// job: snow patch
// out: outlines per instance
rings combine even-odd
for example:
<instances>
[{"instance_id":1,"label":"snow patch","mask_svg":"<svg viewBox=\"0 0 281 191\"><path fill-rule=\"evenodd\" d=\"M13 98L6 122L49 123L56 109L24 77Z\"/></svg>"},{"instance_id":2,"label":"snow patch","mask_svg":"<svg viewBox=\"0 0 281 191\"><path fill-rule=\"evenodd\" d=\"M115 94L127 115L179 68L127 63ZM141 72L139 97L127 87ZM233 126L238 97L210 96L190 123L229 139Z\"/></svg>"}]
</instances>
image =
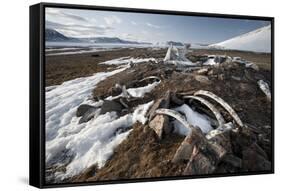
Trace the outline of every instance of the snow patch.
<instances>
[{"instance_id":1,"label":"snow patch","mask_svg":"<svg viewBox=\"0 0 281 191\"><path fill-rule=\"evenodd\" d=\"M56 180L62 180L66 178L71 177L80 173L91 166L96 164L98 168L103 167L108 159L113 153L114 149L124 140L125 140L131 131L130 128L137 121L143 124L147 122L146 114L148 110L152 105L153 101L139 106L135 108L134 112L120 117L117 116L116 112L108 112L95 118L85 123L79 124L80 117L76 117L76 112L79 105L84 104L89 104L98 107L102 105L103 101L95 102L89 100L92 91L97 84L108 77L129 68L127 66L111 72L101 72L89 77L79 78L65 82L63 84L50 88L46 88L46 119L46 166L59 166L66 165L66 172L55 172Z\"/></svg>"},{"instance_id":2,"label":"snow patch","mask_svg":"<svg viewBox=\"0 0 281 191\"><path fill-rule=\"evenodd\" d=\"M154 82L152 83L147 85L147 86L135 88L131 88L127 89L128 93L134 97L138 97L138 98L142 97L147 93L151 92L155 87L161 83L162 82Z\"/></svg>"},{"instance_id":3,"label":"snow patch","mask_svg":"<svg viewBox=\"0 0 281 191\"><path fill-rule=\"evenodd\" d=\"M211 125L211 123L206 116L195 111L191 109L188 105L184 104L178 107L172 109L179 112L182 114L184 114L185 117L187 122L192 125L197 126L201 129L203 133L207 133L213 129ZM187 136L190 130L181 124L179 121L175 120L174 122L173 120L174 129L175 127L174 132L183 135Z\"/></svg>"},{"instance_id":4,"label":"snow patch","mask_svg":"<svg viewBox=\"0 0 281 191\"><path fill-rule=\"evenodd\" d=\"M135 64L146 62L152 61L156 61L156 59L154 58L138 58L126 57L123 57L119 58L107 61L100 63L98 64L111 65L119 65L132 63Z\"/></svg>"},{"instance_id":5,"label":"snow patch","mask_svg":"<svg viewBox=\"0 0 281 191\"><path fill-rule=\"evenodd\" d=\"M100 81L104 80L108 77L120 72L124 71L127 67L122 68L114 71L108 72L104 72L98 73L92 76L88 77L79 78L62 83L61 85L50 88L46 88L46 96L46 141L49 141L53 139L58 136L60 128L66 127L71 124L72 118L75 114L77 107L83 103L87 104L91 104L91 101L88 99L93 89Z\"/></svg>"},{"instance_id":6,"label":"snow patch","mask_svg":"<svg viewBox=\"0 0 281 191\"><path fill-rule=\"evenodd\" d=\"M82 172L93 165L96 164L98 168L102 168L106 162L113 153L115 148L124 140L125 140L131 131L127 129L138 121L143 124L145 124L147 120L145 116L148 110L152 105L153 101L142 105L140 105L136 108L133 113L118 118L115 112L109 112L103 115L98 116L96 119L93 119L86 123L80 125L82 130L74 134L56 139L51 143L57 147L51 151L59 156L62 150L68 150L74 157L71 161L67 166L65 174L61 174L56 178L64 179L78 174ZM77 123L74 124L79 126Z\"/></svg>"},{"instance_id":7,"label":"snow patch","mask_svg":"<svg viewBox=\"0 0 281 191\"><path fill-rule=\"evenodd\" d=\"M93 48L88 50L79 49L71 51L62 51L54 53L47 53L46 56L50 56L65 55L72 55L76 54L91 53L98 52L107 51L111 51L115 49L105 49L97 48L99 49Z\"/></svg>"}]
</instances>

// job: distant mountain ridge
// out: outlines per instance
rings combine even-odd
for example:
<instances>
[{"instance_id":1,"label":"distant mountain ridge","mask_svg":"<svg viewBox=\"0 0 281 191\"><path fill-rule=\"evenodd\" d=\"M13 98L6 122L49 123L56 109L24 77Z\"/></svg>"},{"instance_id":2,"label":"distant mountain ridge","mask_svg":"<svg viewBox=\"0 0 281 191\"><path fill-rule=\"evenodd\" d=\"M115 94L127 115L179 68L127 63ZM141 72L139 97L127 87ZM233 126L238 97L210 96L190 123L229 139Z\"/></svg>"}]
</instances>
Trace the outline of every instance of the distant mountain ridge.
<instances>
[{"instance_id":1,"label":"distant mountain ridge","mask_svg":"<svg viewBox=\"0 0 281 191\"><path fill-rule=\"evenodd\" d=\"M167 45L179 46L183 46L185 45L181 42L169 41L166 42Z\"/></svg>"},{"instance_id":2,"label":"distant mountain ridge","mask_svg":"<svg viewBox=\"0 0 281 191\"><path fill-rule=\"evenodd\" d=\"M69 39L69 38L60 33L55 30L47 28L45 31L45 40L48 41L68 41Z\"/></svg>"},{"instance_id":3,"label":"distant mountain ridge","mask_svg":"<svg viewBox=\"0 0 281 191\"><path fill-rule=\"evenodd\" d=\"M125 40L121 39L117 37L96 37L84 38L80 38L68 37L64 35L53 29L51 29L47 28L45 31L45 37L46 41L55 42L85 42L90 43L88 42L95 43L109 43L128 44L150 44L152 43L142 42L133 41Z\"/></svg>"},{"instance_id":4,"label":"distant mountain ridge","mask_svg":"<svg viewBox=\"0 0 281 191\"><path fill-rule=\"evenodd\" d=\"M82 41L97 43L112 43L129 44L150 44L152 43L143 42L131 41L125 40L115 37L93 37L89 38L78 38Z\"/></svg>"}]
</instances>

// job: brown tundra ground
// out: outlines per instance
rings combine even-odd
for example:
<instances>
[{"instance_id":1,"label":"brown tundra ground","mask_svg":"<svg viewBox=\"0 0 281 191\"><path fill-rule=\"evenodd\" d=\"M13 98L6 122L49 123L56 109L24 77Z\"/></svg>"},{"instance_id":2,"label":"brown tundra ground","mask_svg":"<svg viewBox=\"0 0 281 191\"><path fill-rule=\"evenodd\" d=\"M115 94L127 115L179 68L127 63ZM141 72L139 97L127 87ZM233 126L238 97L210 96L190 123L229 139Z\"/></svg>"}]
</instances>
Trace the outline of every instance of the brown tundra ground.
<instances>
[{"instance_id":1,"label":"brown tundra ground","mask_svg":"<svg viewBox=\"0 0 281 191\"><path fill-rule=\"evenodd\" d=\"M266 98L264 94L257 85L257 80L265 80L271 87L271 54L235 51L219 50L194 50L186 55L191 60L198 56L206 55L225 55L233 57L240 57L245 60L253 62L260 67L258 71L251 69L247 69L236 63L228 65L225 64L218 68L209 67L207 72L201 75L207 77L207 81L196 80L197 71L193 71L189 72L177 69L173 66L167 66L151 62L136 65L101 82L97 86L93 91L93 98L97 97L102 98L112 95L112 88L118 83L130 88L130 82L140 80L148 76L157 76L161 78L161 84L156 87L152 92L146 94L142 99L128 104L130 108L142 103L146 103L151 100L156 100L164 96L166 92L180 93L189 92L194 92L198 90L208 90L224 99L237 113L243 122L248 125L249 129L243 129L239 135L231 133L227 135L231 150L230 152L241 160L241 165L234 166L225 162L218 163L213 173L215 174L260 171L270 171L272 158L271 147L271 129L268 130L268 126L271 127L272 119L272 105ZM174 176L182 176L188 161L182 161L176 164L172 162L173 156L184 139L184 136L172 133L165 136L161 139L158 138L153 130L146 125L138 123L132 127L133 130L125 141L124 141L116 148L114 153L103 168L99 169L94 165L75 177L65 180L71 182L79 182L105 180L112 180ZM99 65L99 63L109 60L126 56L146 58L164 58L166 53L167 49L156 50L149 48L136 49L122 49L110 51L69 55L46 56L46 86L58 85L65 81L81 77L89 76L98 72L114 70L117 66ZM224 110L220 109L220 111L227 121L231 119ZM249 150L255 144L259 145L257 150L253 149ZM177 106L175 103L171 103L170 108ZM262 154L257 154L259 149Z\"/></svg>"}]
</instances>

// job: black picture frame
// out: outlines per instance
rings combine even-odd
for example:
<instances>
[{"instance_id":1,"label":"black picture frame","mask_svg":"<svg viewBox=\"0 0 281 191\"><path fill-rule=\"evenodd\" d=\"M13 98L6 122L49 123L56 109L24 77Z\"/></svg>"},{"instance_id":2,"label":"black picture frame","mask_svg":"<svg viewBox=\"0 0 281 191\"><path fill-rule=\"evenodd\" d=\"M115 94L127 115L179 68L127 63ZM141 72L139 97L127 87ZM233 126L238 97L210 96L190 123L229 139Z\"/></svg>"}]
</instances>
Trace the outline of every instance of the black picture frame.
<instances>
[{"instance_id":1,"label":"black picture frame","mask_svg":"<svg viewBox=\"0 0 281 191\"><path fill-rule=\"evenodd\" d=\"M209 13L201 13L176 11L145 9L124 8L116 7L91 6L85 5L62 4L48 3L40 3L35 5L30 6L30 77L30 114L29 112L30 117L29 152L29 184L39 188L45 188L62 187L75 186L96 185L105 184L128 183L153 181L174 180L183 179L206 178L216 177L239 176L245 175L268 174L274 173L274 17L268 17L242 15L219 14ZM94 10L140 13L146 13L172 15L197 16L202 17L231 18L254 20L263 20L271 22L271 70L271 74L272 100L271 105L272 111L272 125L272 137L271 141L272 149L272 167L270 171L266 171L222 174L198 175L171 177L152 178L130 179L115 180L94 182L74 183L46 184L44 179L45 173L45 102L45 31L45 7L77 9Z\"/></svg>"}]
</instances>

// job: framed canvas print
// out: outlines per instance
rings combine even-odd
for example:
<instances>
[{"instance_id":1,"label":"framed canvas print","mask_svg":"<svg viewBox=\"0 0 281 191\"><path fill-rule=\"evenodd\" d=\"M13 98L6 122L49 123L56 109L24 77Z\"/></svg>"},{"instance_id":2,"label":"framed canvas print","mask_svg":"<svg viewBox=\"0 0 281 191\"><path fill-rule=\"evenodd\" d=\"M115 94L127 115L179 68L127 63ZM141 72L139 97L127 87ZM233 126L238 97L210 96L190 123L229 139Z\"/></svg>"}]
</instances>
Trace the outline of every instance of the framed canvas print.
<instances>
[{"instance_id":1,"label":"framed canvas print","mask_svg":"<svg viewBox=\"0 0 281 191\"><path fill-rule=\"evenodd\" d=\"M76 5L42 3L30 6L30 184L39 188L85 185L210 177L262 174L274 173L274 19L270 17L249 16L152 10Z\"/></svg>"}]
</instances>

